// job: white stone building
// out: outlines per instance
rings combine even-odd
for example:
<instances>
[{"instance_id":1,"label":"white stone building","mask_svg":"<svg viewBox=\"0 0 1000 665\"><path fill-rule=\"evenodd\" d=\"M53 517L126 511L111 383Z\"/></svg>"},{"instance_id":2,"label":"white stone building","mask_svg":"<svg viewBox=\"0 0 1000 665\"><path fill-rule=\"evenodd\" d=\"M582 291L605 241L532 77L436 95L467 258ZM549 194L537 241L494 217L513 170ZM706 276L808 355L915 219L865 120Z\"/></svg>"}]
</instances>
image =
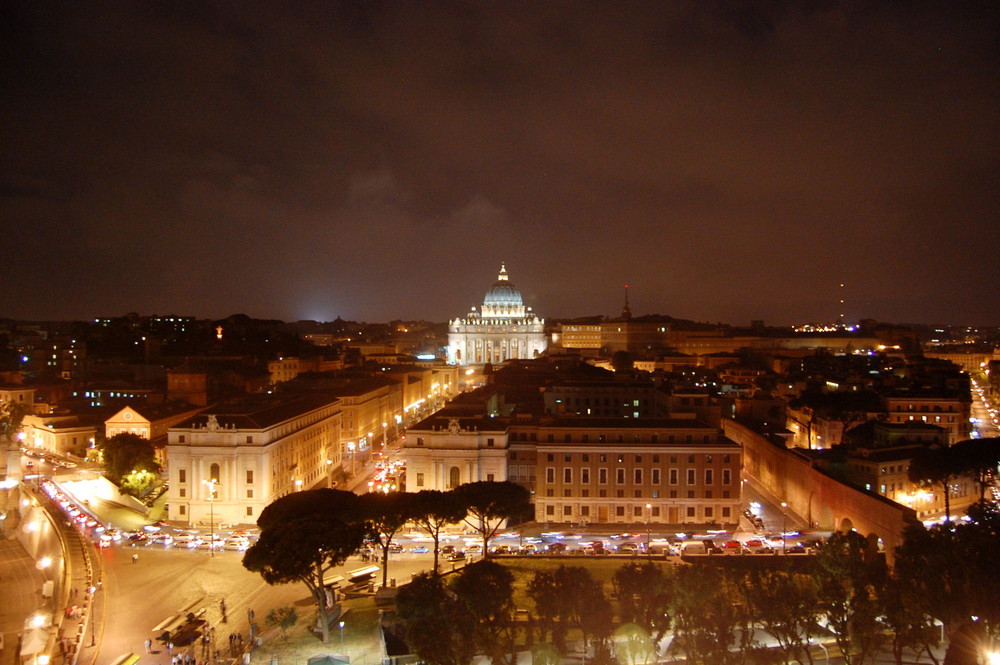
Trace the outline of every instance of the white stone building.
<instances>
[{"instance_id":1,"label":"white stone building","mask_svg":"<svg viewBox=\"0 0 1000 665\"><path fill-rule=\"evenodd\" d=\"M544 320L539 318L530 307L525 306L520 291L509 281L506 269L502 264L496 283L487 290L480 312L474 306L465 318L457 318L449 322L448 349L448 363L456 365L482 365L487 363L498 364L510 359L528 359L535 358L546 350L547 344L544 332Z\"/></svg>"},{"instance_id":2,"label":"white stone building","mask_svg":"<svg viewBox=\"0 0 1000 665\"><path fill-rule=\"evenodd\" d=\"M340 400L329 394L311 393L297 397L254 396L236 404L223 404L171 428L168 433L169 485L169 520L196 525L206 525L211 522L235 524L256 522L262 510L271 502L294 491L327 486L331 472L341 465L340 443L341 411Z\"/></svg>"}]
</instances>

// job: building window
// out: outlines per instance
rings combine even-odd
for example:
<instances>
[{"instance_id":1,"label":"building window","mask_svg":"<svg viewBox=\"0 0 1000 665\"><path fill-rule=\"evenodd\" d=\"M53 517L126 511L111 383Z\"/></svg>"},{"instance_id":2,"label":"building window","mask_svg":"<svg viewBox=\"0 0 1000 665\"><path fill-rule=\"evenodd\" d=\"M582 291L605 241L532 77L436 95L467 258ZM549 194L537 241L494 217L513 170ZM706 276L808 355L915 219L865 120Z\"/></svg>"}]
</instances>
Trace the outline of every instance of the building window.
<instances>
[{"instance_id":1,"label":"building window","mask_svg":"<svg viewBox=\"0 0 1000 665\"><path fill-rule=\"evenodd\" d=\"M723 518L727 518L731 517L731 509L728 507L722 507L721 509Z\"/></svg>"},{"instance_id":2,"label":"building window","mask_svg":"<svg viewBox=\"0 0 1000 665\"><path fill-rule=\"evenodd\" d=\"M661 480L660 473L660 469L656 468L652 470L652 484L660 484Z\"/></svg>"},{"instance_id":3,"label":"building window","mask_svg":"<svg viewBox=\"0 0 1000 665\"><path fill-rule=\"evenodd\" d=\"M642 508L639 506L634 506L633 509L633 516L639 518L643 517L642 516Z\"/></svg>"},{"instance_id":4,"label":"building window","mask_svg":"<svg viewBox=\"0 0 1000 665\"><path fill-rule=\"evenodd\" d=\"M251 444L253 443L253 439L252 435L247 435L246 438L246 442L247 444Z\"/></svg>"},{"instance_id":5,"label":"building window","mask_svg":"<svg viewBox=\"0 0 1000 665\"><path fill-rule=\"evenodd\" d=\"M220 467L218 463L213 463L210 467L210 480L215 483L219 483Z\"/></svg>"},{"instance_id":6,"label":"building window","mask_svg":"<svg viewBox=\"0 0 1000 665\"><path fill-rule=\"evenodd\" d=\"M564 462L566 462L568 463L572 461L572 455L570 454L565 454L564 457Z\"/></svg>"},{"instance_id":7,"label":"building window","mask_svg":"<svg viewBox=\"0 0 1000 665\"><path fill-rule=\"evenodd\" d=\"M179 469L178 472L178 479L179 483L185 483L186 481L186 469Z\"/></svg>"},{"instance_id":8,"label":"building window","mask_svg":"<svg viewBox=\"0 0 1000 665\"><path fill-rule=\"evenodd\" d=\"M254 490L252 489L247 489L246 491L248 500L249 499L252 499Z\"/></svg>"},{"instance_id":9,"label":"building window","mask_svg":"<svg viewBox=\"0 0 1000 665\"><path fill-rule=\"evenodd\" d=\"M185 435L179 435L179 443L185 443Z\"/></svg>"},{"instance_id":10,"label":"building window","mask_svg":"<svg viewBox=\"0 0 1000 665\"><path fill-rule=\"evenodd\" d=\"M564 475L563 482L567 484L572 483L572 468L566 467L568 468L564 468Z\"/></svg>"},{"instance_id":11,"label":"building window","mask_svg":"<svg viewBox=\"0 0 1000 665\"><path fill-rule=\"evenodd\" d=\"M625 470L621 468L616 469L616 484L625 484Z\"/></svg>"},{"instance_id":12,"label":"building window","mask_svg":"<svg viewBox=\"0 0 1000 665\"><path fill-rule=\"evenodd\" d=\"M424 438L422 437L417 437L416 444L418 446L423 446L424 444Z\"/></svg>"},{"instance_id":13,"label":"building window","mask_svg":"<svg viewBox=\"0 0 1000 665\"><path fill-rule=\"evenodd\" d=\"M492 473L488 473L487 476L487 481L490 482L494 482L495 479L495 475Z\"/></svg>"},{"instance_id":14,"label":"building window","mask_svg":"<svg viewBox=\"0 0 1000 665\"><path fill-rule=\"evenodd\" d=\"M597 471L599 471L599 484L608 484L608 476L606 468L601 468Z\"/></svg>"},{"instance_id":15,"label":"building window","mask_svg":"<svg viewBox=\"0 0 1000 665\"><path fill-rule=\"evenodd\" d=\"M493 447L494 445L494 439L492 438L487 438L487 446L489 447Z\"/></svg>"},{"instance_id":16,"label":"building window","mask_svg":"<svg viewBox=\"0 0 1000 665\"><path fill-rule=\"evenodd\" d=\"M634 481L633 479L634 484L642 484L642 468L636 468L632 471L634 471Z\"/></svg>"},{"instance_id":17,"label":"building window","mask_svg":"<svg viewBox=\"0 0 1000 665\"><path fill-rule=\"evenodd\" d=\"M554 516L555 512L555 507L552 505L547 505L546 508L546 515L549 516Z\"/></svg>"},{"instance_id":18,"label":"building window","mask_svg":"<svg viewBox=\"0 0 1000 665\"><path fill-rule=\"evenodd\" d=\"M248 506L247 508L246 506L246 516L251 517L253 516L253 508Z\"/></svg>"},{"instance_id":19,"label":"building window","mask_svg":"<svg viewBox=\"0 0 1000 665\"><path fill-rule=\"evenodd\" d=\"M547 461L549 462L553 462L554 460L554 454L550 453L548 453L547 456Z\"/></svg>"},{"instance_id":20,"label":"building window","mask_svg":"<svg viewBox=\"0 0 1000 665\"><path fill-rule=\"evenodd\" d=\"M619 498L624 498L624 491L623 489L619 489L617 490L616 491L616 497Z\"/></svg>"},{"instance_id":21,"label":"building window","mask_svg":"<svg viewBox=\"0 0 1000 665\"><path fill-rule=\"evenodd\" d=\"M416 486L419 487L423 487L424 485L424 473L420 472L419 471L416 475Z\"/></svg>"},{"instance_id":22,"label":"building window","mask_svg":"<svg viewBox=\"0 0 1000 665\"><path fill-rule=\"evenodd\" d=\"M554 475L555 471L553 467L546 467L546 482L551 484L555 482L554 479Z\"/></svg>"},{"instance_id":23,"label":"building window","mask_svg":"<svg viewBox=\"0 0 1000 665\"><path fill-rule=\"evenodd\" d=\"M254 480L254 477L253 470L246 470L246 483L249 484L253 484Z\"/></svg>"},{"instance_id":24,"label":"building window","mask_svg":"<svg viewBox=\"0 0 1000 665\"><path fill-rule=\"evenodd\" d=\"M695 476L695 469L687 469L687 485L694 485L696 481Z\"/></svg>"},{"instance_id":25,"label":"building window","mask_svg":"<svg viewBox=\"0 0 1000 665\"><path fill-rule=\"evenodd\" d=\"M713 473L713 469L705 469L705 485L709 485L713 484L714 478Z\"/></svg>"},{"instance_id":26,"label":"building window","mask_svg":"<svg viewBox=\"0 0 1000 665\"><path fill-rule=\"evenodd\" d=\"M710 518L714 517L714 512L712 507L705 507L704 510L704 515L706 518Z\"/></svg>"},{"instance_id":27,"label":"building window","mask_svg":"<svg viewBox=\"0 0 1000 665\"><path fill-rule=\"evenodd\" d=\"M694 518L696 516L694 507L687 507L686 510L686 516L690 518Z\"/></svg>"},{"instance_id":28,"label":"building window","mask_svg":"<svg viewBox=\"0 0 1000 665\"><path fill-rule=\"evenodd\" d=\"M590 468L581 468L581 483L585 484L589 484L590 480Z\"/></svg>"},{"instance_id":29,"label":"building window","mask_svg":"<svg viewBox=\"0 0 1000 665\"><path fill-rule=\"evenodd\" d=\"M546 489L546 497L554 497L554 489L548 488L550 489Z\"/></svg>"},{"instance_id":30,"label":"building window","mask_svg":"<svg viewBox=\"0 0 1000 665\"><path fill-rule=\"evenodd\" d=\"M572 514L572 507L567 505L563 507L563 515L566 516L571 516Z\"/></svg>"},{"instance_id":31,"label":"building window","mask_svg":"<svg viewBox=\"0 0 1000 665\"><path fill-rule=\"evenodd\" d=\"M722 485L731 485L731 469L722 469Z\"/></svg>"},{"instance_id":32,"label":"building window","mask_svg":"<svg viewBox=\"0 0 1000 665\"><path fill-rule=\"evenodd\" d=\"M181 515L185 515L186 513L186 506L182 505L180 506L179 507L179 514Z\"/></svg>"},{"instance_id":33,"label":"building window","mask_svg":"<svg viewBox=\"0 0 1000 665\"><path fill-rule=\"evenodd\" d=\"M581 492L581 496L584 497L589 497L589 489L582 489Z\"/></svg>"},{"instance_id":34,"label":"building window","mask_svg":"<svg viewBox=\"0 0 1000 665\"><path fill-rule=\"evenodd\" d=\"M606 498L607 496L607 490L605 489L600 489L599 492L599 497L602 498Z\"/></svg>"},{"instance_id":35,"label":"building window","mask_svg":"<svg viewBox=\"0 0 1000 665\"><path fill-rule=\"evenodd\" d=\"M624 517L625 515L625 510L624 506L617 506L616 509L616 516L619 517Z\"/></svg>"},{"instance_id":36,"label":"building window","mask_svg":"<svg viewBox=\"0 0 1000 665\"><path fill-rule=\"evenodd\" d=\"M669 485L678 485L678 469L672 467L669 471Z\"/></svg>"},{"instance_id":37,"label":"building window","mask_svg":"<svg viewBox=\"0 0 1000 665\"><path fill-rule=\"evenodd\" d=\"M589 506L581 506L580 509L580 515L583 517L587 517L590 515Z\"/></svg>"},{"instance_id":38,"label":"building window","mask_svg":"<svg viewBox=\"0 0 1000 665\"><path fill-rule=\"evenodd\" d=\"M179 497L181 498L185 498L186 496L186 489L184 488L180 488L179 491Z\"/></svg>"},{"instance_id":39,"label":"building window","mask_svg":"<svg viewBox=\"0 0 1000 665\"><path fill-rule=\"evenodd\" d=\"M449 480L447 489L453 489L460 484L460 469L456 466L452 466L449 471Z\"/></svg>"}]
</instances>

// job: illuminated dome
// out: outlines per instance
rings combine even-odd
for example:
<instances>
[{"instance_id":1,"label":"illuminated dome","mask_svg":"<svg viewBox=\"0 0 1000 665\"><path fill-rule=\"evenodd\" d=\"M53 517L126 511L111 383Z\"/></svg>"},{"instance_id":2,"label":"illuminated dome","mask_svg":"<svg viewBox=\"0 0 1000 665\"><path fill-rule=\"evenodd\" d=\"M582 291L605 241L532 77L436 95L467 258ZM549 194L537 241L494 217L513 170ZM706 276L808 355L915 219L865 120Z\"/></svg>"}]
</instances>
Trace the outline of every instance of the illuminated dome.
<instances>
[{"instance_id":1,"label":"illuminated dome","mask_svg":"<svg viewBox=\"0 0 1000 665\"><path fill-rule=\"evenodd\" d=\"M508 281L508 275L504 264L502 264L497 282L486 292L483 302L484 307L495 306L523 306L523 300L520 292L513 284Z\"/></svg>"},{"instance_id":2,"label":"illuminated dome","mask_svg":"<svg viewBox=\"0 0 1000 665\"><path fill-rule=\"evenodd\" d=\"M466 365L497 364L510 360L534 358L545 351L547 347L543 321L524 303L521 292L509 281L505 264L501 264L497 280L486 292L480 310L473 306L465 318L457 318L449 321L448 346L448 360L449 364Z\"/></svg>"}]
</instances>

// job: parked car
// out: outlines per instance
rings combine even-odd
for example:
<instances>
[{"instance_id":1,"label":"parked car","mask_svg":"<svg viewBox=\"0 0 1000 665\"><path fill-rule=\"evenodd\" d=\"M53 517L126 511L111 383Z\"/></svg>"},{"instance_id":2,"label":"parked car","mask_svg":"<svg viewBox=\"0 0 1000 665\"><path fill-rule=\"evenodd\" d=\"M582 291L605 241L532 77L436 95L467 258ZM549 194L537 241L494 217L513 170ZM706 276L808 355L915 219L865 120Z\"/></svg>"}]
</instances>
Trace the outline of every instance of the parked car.
<instances>
[{"instance_id":1,"label":"parked car","mask_svg":"<svg viewBox=\"0 0 1000 665\"><path fill-rule=\"evenodd\" d=\"M430 549L425 545L419 545L411 548L409 552L417 554L427 553Z\"/></svg>"},{"instance_id":2,"label":"parked car","mask_svg":"<svg viewBox=\"0 0 1000 665\"><path fill-rule=\"evenodd\" d=\"M466 557L464 552L460 550L454 550L445 557L449 561L464 561Z\"/></svg>"}]
</instances>

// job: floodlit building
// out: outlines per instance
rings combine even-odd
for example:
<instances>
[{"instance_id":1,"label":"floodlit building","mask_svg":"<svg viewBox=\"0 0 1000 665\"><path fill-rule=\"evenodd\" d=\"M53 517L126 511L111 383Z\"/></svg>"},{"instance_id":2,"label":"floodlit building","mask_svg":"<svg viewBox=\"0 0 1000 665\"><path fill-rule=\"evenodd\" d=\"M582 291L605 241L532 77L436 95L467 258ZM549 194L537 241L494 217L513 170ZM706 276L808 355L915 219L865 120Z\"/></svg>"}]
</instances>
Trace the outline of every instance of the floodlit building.
<instances>
[{"instance_id":1,"label":"floodlit building","mask_svg":"<svg viewBox=\"0 0 1000 665\"><path fill-rule=\"evenodd\" d=\"M219 405L171 428L168 433L169 487L169 520L198 525L217 523L254 523L267 504L294 491L327 486L332 472L340 467L341 402L331 394L313 392L301 395L257 395L234 403Z\"/></svg>"},{"instance_id":2,"label":"floodlit building","mask_svg":"<svg viewBox=\"0 0 1000 665\"><path fill-rule=\"evenodd\" d=\"M448 363L456 365L482 365L487 363L498 364L510 359L528 359L536 357L546 350L547 344L544 328L544 321L533 312L531 307L525 306L520 292L509 280L505 265L502 265L496 282L487 290L480 311L473 307L465 318L457 318L449 321L448 346Z\"/></svg>"}]
</instances>

